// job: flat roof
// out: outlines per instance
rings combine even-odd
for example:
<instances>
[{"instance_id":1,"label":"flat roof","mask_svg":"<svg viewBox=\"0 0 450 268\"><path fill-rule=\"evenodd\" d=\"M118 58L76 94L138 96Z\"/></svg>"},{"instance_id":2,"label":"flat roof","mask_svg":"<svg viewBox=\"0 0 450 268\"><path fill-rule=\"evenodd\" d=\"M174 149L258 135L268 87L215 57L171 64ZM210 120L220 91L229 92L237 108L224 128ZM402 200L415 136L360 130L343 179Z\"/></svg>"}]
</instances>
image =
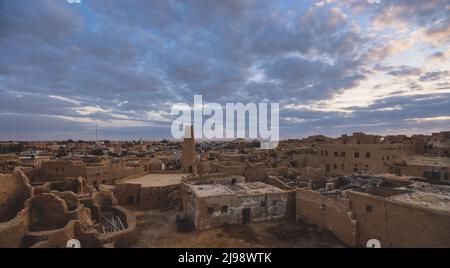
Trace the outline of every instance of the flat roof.
<instances>
[{"instance_id":1,"label":"flat roof","mask_svg":"<svg viewBox=\"0 0 450 268\"><path fill-rule=\"evenodd\" d=\"M245 183L226 184L228 185L220 184L214 184L194 185L190 185L191 190L192 189L196 196L201 197L217 196L238 195L266 194L267 193L281 193L285 192L284 190L272 185L267 184L262 182L243 182Z\"/></svg>"},{"instance_id":2,"label":"flat roof","mask_svg":"<svg viewBox=\"0 0 450 268\"><path fill-rule=\"evenodd\" d=\"M450 186L444 185L437 185L424 182L416 182L406 187L408 190L412 190L411 192L394 196L388 197L388 199L398 201L417 206L427 208L443 211L450 212Z\"/></svg>"},{"instance_id":3,"label":"flat roof","mask_svg":"<svg viewBox=\"0 0 450 268\"><path fill-rule=\"evenodd\" d=\"M437 210L450 212L450 196L427 192L416 191L416 192L402 194L394 196L388 197L388 199L396 201L421 207L433 209Z\"/></svg>"},{"instance_id":4,"label":"flat roof","mask_svg":"<svg viewBox=\"0 0 450 268\"><path fill-rule=\"evenodd\" d=\"M440 167L450 167L450 158L446 157L442 157L424 156L411 156L406 159L407 164L410 165L422 165Z\"/></svg>"},{"instance_id":5,"label":"flat roof","mask_svg":"<svg viewBox=\"0 0 450 268\"><path fill-rule=\"evenodd\" d=\"M181 182L182 177L189 175L190 174L184 173L168 174L152 173L151 174L147 174L137 178L128 180L122 181L122 183L137 184L141 184L141 187L157 187L180 184Z\"/></svg>"},{"instance_id":6,"label":"flat roof","mask_svg":"<svg viewBox=\"0 0 450 268\"><path fill-rule=\"evenodd\" d=\"M234 195L234 192L227 186L229 185L215 184L207 184L203 185L190 185L191 190L192 189L196 196L200 197L219 196Z\"/></svg>"}]
</instances>

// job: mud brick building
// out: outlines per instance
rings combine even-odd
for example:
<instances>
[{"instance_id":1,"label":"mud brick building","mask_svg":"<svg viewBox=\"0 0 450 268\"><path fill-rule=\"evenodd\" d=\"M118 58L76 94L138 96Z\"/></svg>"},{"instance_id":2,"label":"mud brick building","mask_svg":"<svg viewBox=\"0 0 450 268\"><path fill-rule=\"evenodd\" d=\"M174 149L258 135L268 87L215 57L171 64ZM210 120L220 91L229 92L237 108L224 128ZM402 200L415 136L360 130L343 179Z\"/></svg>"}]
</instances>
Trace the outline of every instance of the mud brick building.
<instances>
[{"instance_id":1,"label":"mud brick building","mask_svg":"<svg viewBox=\"0 0 450 268\"><path fill-rule=\"evenodd\" d=\"M287 218L292 214L294 210L293 206L295 195L295 191L289 191L261 182L237 182L233 181L229 184L184 184L186 190L183 194L183 208L185 212L194 223L196 229L201 230L211 228L220 227L226 224L241 224Z\"/></svg>"}]
</instances>

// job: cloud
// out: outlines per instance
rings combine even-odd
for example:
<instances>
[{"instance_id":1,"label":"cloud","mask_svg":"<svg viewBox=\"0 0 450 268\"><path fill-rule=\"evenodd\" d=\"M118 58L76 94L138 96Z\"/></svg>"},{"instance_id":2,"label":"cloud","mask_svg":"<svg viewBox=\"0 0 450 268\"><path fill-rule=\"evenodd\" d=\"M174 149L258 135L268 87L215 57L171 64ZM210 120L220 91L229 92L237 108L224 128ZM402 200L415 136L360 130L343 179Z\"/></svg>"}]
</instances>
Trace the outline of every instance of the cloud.
<instances>
[{"instance_id":1,"label":"cloud","mask_svg":"<svg viewBox=\"0 0 450 268\"><path fill-rule=\"evenodd\" d=\"M115 1L95 0L71 5L64 1L36 0L24 4L13 0L5 0L0 2L0 113L0 121L16 120L14 124L3 124L9 128L2 131L0 138L40 139L91 137L93 125L98 124L106 138L131 138L169 135L170 106L177 102L192 102L194 94L202 94L206 102L279 102L282 110L282 135L286 137L305 135L319 130L346 131L373 124L373 131L380 124L386 124L393 129L417 129L419 122L405 120L410 109L400 102L383 106L378 100L399 95L409 95L403 101L413 102L420 98L419 94L438 94L448 92L448 73L445 62L448 40L448 4L442 0L419 1L393 0L371 5L364 1L299 1L233 0ZM429 106L425 117L448 116L436 107ZM432 66L422 63L420 57L438 59ZM355 108L351 96L367 99ZM339 100L339 110L332 104ZM301 130L292 128L301 123ZM411 118L421 117L411 112Z\"/></svg>"},{"instance_id":2,"label":"cloud","mask_svg":"<svg viewBox=\"0 0 450 268\"><path fill-rule=\"evenodd\" d=\"M445 78L449 78L450 71L434 71L432 72L428 72L423 75L420 77L420 81L433 81L440 80Z\"/></svg>"},{"instance_id":3,"label":"cloud","mask_svg":"<svg viewBox=\"0 0 450 268\"><path fill-rule=\"evenodd\" d=\"M421 70L419 68L408 66L403 65L401 66L400 66L392 68L392 70L388 72L389 75L396 76L412 76L412 75L416 76L421 74Z\"/></svg>"}]
</instances>

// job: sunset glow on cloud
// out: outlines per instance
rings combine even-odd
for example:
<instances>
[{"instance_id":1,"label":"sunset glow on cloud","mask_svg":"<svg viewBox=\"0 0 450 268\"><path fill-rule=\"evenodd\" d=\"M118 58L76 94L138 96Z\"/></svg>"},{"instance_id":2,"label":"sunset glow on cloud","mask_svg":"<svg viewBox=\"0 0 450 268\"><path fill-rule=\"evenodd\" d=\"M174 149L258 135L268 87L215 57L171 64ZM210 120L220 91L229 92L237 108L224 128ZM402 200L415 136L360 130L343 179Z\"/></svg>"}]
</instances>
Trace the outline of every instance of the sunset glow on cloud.
<instances>
[{"instance_id":1,"label":"sunset glow on cloud","mask_svg":"<svg viewBox=\"0 0 450 268\"><path fill-rule=\"evenodd\" d=\"M0 121L3 129L0 133L0 140L23 139L45 139L92 138L96 123L103 138L114 139L161 138L170 136L171 106L178 102L192 102L194 94L202 94L205 102L280 102L280 138L302 137L315 134L334 135L362 131L378 134L396 133L401 134L428 133L448 129L450 122L450 3L445 0L383 0L379 3L361 0L333 1L297 1L233 0L213 1L203 0L141 1L137 0L117 1L83 0L78 4L52 0L21 1L3 0L0 4Z\"/></svg>"}]
</instances>

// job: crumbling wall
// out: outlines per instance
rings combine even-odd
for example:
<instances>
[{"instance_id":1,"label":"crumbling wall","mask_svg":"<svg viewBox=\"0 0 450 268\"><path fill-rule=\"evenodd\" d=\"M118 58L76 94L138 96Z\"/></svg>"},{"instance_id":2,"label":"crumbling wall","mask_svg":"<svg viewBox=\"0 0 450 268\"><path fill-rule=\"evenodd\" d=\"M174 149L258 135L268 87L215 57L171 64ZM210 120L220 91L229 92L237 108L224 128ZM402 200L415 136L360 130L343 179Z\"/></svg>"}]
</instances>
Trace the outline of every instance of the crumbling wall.
<instances>
[{"instance_id":1,"label":"crumbling wall","mask_svg":"<svg viewBox=\"0 0 450 268\"><path fill-rule=\"evenodd\" d=\"M104 190L97 192L93 197L95 204L97 204L99 206L100 210L107 209L111 207L119 205L118 204L118 202L116 198L115 197L113 192L109 190Z\"/></svg>"},{"instance_id":2,"label":"crumbling wall","mask_svg":"<svg viewBox=\"0 0 450 268\"><path fill-rule=\"evenodd\" d=\"M75 210L79 205L79 203L78 196L74 193L70 191L62 192L52 191L51 193L63 199L66 204L68 210Z\"/></svg>"},{"instance_id":3,"label":"crumbling wall","mask_svg":"<svg viewBox=\"0 0 450 268\"><path fill-rule=\"evenodd\" d=\"M4 222L0 222L0 248L19 248L22 244L22 240L27 230L28 220L28 213L27 209L24 209L18 213L15 218L14 218L9 221Z\"/></svg>"},{"instance_id":4,"label":"crumbling wall","mask_svg":"<svg viewBox=\"0 0 450 268\"><path fill-rule=\"evenodd\" d=\"M196 207L196 200L194 194L190 190L189 186L186 182L182 182L180 185L179 194L179 198L181 207L180 208L185 214L188 218L193 219L194 219L195 215Z\"/></svg>"},{"instance_id":5,"label":"crumbling wall","mask_svg":"<svg viewBox=\"0 0 450 268\"><path fill-rule=\"evenodd\" d=\"M294 187L291 187L287 185L282 181L277 178L272 176L268 176L263 182L277 187L286 191L288 195L286 207L286 219L288 219L295 220L296 216L296 191Z\"/></svg>"},{"instance_id":6,"label":"crumbling wall","mask_svg":"<svg viewBox=\"0 0 450 268\"><path fill-rule=\"evenodd\" d=\"M59 229L65 226L70 219L67 213L68 210L67 205L63 199L54 194L46 193L42 193L31 198L26 202L26 206L29 211L29 230L34 232L35 231L42 231L55 229Z\"/></svg>"},{"instance_id":7,"label":"crumbling wall","mask_svg":"<svg viewBox=\"0 0 450 268\"><path fill-rule=\"evenodd\" d=\"M138 237L138 232L136 228L137 222L136 218L131 212L124 208L119 206L115 206L110 208L112 212L120 217L125 225L125 230L104 234L100 235L102 240L112 240L113 246L119 248L127 247L136 241Z\"/></svg>"},{"instance_id":8,"label":"crumbling wall","mask_svg":"<svg viewBox=\"0 0 450 268\"><path fill-rule=\"evenodd\" d=\"M247 168L247 166L245 165L229 166L219 165L218 168L218 172L220 173L224 173L227 175L244 175L245 172Z\"/></svg>"},{"instance_id":9,"label":"crumbling wall","mask_svg":"<svg viewBox=\"0 0 450 268\"><path fill-rule=\"evenodd\" d=\"M166 185L168 186L154 187L147 187L141 188L140 197L140 207L146 209L165 209L169 207L167 206L175 201L170 199L177 196L177 194L172 194L178 192L179 189L179 185Z\"/></svg>"},{"instance_id":10,"label":"crumbling wall","mask_svg":"<svg viewBox=\"0 0 450 268\"><path fill-rule=\"evenodd\" d=\"M140 200L141 184L135 184L123 182L124 183L119 183L115 185L115 187L113 191L115 196L117 200L120 205L139 205Z\"/></svg>"},{"instance_id":11,"label":"crumbling wall","mask_svg":"<svg viewBox=\"0 0 450 268\"><path fill-rule=\"evenodd\" d=\"M324 185L325 184L327 179L324 172L323 168L315 168L308 166L309 167L302 168L297 171L297 180L300 181L305 182L310 181L315 183Z\"/></svg>"},{"instance_id":12,"label":"crumbling wall","mask_svg":"<svg viewBox=\"0 0 450 268\"><path fill-rule=\"evenodd\" d=\"M39 172L39 177L46 181L51 181L62 180L67 177L86 177L86 165L81 161L56 160L55 160L50 160L42 162Z\"/></svg>"},{"instance_id":13,"label":"crumbling wall","mask_svg":"<svg viewBox=\"0 0 450 268\"><path fill-rule=\"evenodd\" d=\"M34 247L57 248L61 248L66 247L67 241L71 239L75 238L75 225L79 223L75 220L71 220L71 221L59 228L43 231L35 231L27 233L26 238L25 237L26 242L25 246L30 247ZM45 241L45 243L42 242Z\"/></svg>"},{"instance_id":14,"label":"crumbling wall","mask_svg":"<svg viewBox=\"0 0 450 268\"><path fill-rule=\"evenodd\" d=\"M266 183L270 185L276 186L278 188L285 190L293 190L294 188L287 185L284 182L273 176L268 176L267 178L262 181L262 182Z\"/></svg>"},{"instance_id":15,"label":"crumbling wall","mask_svg":"<svg viewBox=\"0 0 450 268\"><path fill-rule=\"evenodd\" d=\"M302 168L310 166L314 167L318 167L320 166L320 162L319 155L315 155L299 154L294 154L293 157L293 162L295 163L294 165L298 168Z\"/></svg>"},{"instance_id":16,"label":"crumbling wall","mask_svg":"<svg viewBox=\"0 0 450 268\"><path fill-rule=\"evenodd\" d=\"M29 216L27 207L25 205L25 201L32 196L33 190L27 178L22 171L16 170L12 175L0 175L0 248L16 248L21 246L23 238L27 230Z\"/></svg>"},{"instance_id":17,"label":"crumbling wall","mask_svg":"<svg viewBox=\"0 0 450 268\"><path fill-rule=\"evenodd\" d=\"M113 245L126 246L135 241L136 220L131 213L122 212L122 208L117 205L117 201L111 191L105 190L95 193L94 197L90 197L90 190L83 178L71 179L62 182L48 183L34 189L28 184L28 180L24 174L19 171L15 174L4 178L9 180L2 192L3 201L6 214L14 214L14 218L7 221L0 222L0 248L9 247L7 248L28 247L39 248L46 247L55 248L66 247L67 240L78 239L83 247L101 247L105 245L99 237L99 233L94 224L94 220L99 221L101 209L114 210L121 215L127 228L121 232L111 235L114 241ZM8 202L17 202L23 209L18 206L11 209ZM61 192L56 190L65 190L70 190ZM13 213L19 209L19 213Z\"/></svg>"},{"instance_id":18,"label":"crumbling wall","mask_svg":"<svg viewBox=\"0 0 450 268\"><path fill-rule=\"evenodd\" d=\"M329 196L324 195L319 192L303 189L297 189L296 201L297 220L302 219L312 223L313 224L325 227L332 232L341 240L348 245L353 246L357 244L357 224L353 217L350 207L350 203L348 199Z\"/></svg>"},{"instance_id":19,"label":"crumbling wall","mask_svg":"<svg viewBox=\"0 0 450 268\"><path fill-rule=\"evenodd\" d=\"M79 199L80 205L81 203L84 207L89 208L90 212L91 219L98 222L101 220L100 215L101 210L100 209L100 205L99 205L91 198L81 198L83 199Z\"/></svg>"},{"instance_id":20,"label":"crumbling wall","mask_svg":"<svg viewBox=\"0 0 450 268\"><path fill-rule=\"evenodd\" d=\"M198 168L199 174L208 174L212 172L213 171L212 164L214 162L210 161L203 161L198 163Z\"/></svg>"},{"instance_id":21,"label":"crumbling wall","mask_svg":"<svg viewBox=\"0 0 450 268\"><path fill-rule=\"evenodd\" d=\"M90 185L107 184L111 184L115 181L129 176L144 174L146 169L143 167L130 167L119 164L106 164L108 165L88 166L86 170L86 177L89 184Z\"/></svg>"},{"instance_id":22,"label":"crumbling wall","mask_svg":"<svg viewBox=\"0 0 450 268\"><path fill-rule=\"evenodd\" d=\"M251 166L247 168L244 174L245 177L247 182L256 181L264 181L267 177L268 175L265 167L257 166Z\"/></svg>"},{"instance_id":23,"label":"crumbling wall","mask_svg":"<svg viewBox=\"0 0 450 268\"><path fill-rule=\"evenodd\" d=\"M84 194L88 194L90 193L89 186L86 179L82 177L77 177L79 178L67 178L62 182L49 183L50 185L50 189L53 190L61 191L62 192L67 191L71 191L75 193L80 195Z\"/></svg>"},{"instance_id":24,"label":"crumbling wall","mask_svg":"<svg viewBox=\"0 0 450 268\"><path fill-rule=\"evenodd\" d=\"M0 222L8 221L14 218L19 211L24 208L24 204L25 200L29 198L32 194L32 188L28 181L26 177L20 170L16 170L14 174L8 175L0 174Z\"/></svg>"}]
</instances>

